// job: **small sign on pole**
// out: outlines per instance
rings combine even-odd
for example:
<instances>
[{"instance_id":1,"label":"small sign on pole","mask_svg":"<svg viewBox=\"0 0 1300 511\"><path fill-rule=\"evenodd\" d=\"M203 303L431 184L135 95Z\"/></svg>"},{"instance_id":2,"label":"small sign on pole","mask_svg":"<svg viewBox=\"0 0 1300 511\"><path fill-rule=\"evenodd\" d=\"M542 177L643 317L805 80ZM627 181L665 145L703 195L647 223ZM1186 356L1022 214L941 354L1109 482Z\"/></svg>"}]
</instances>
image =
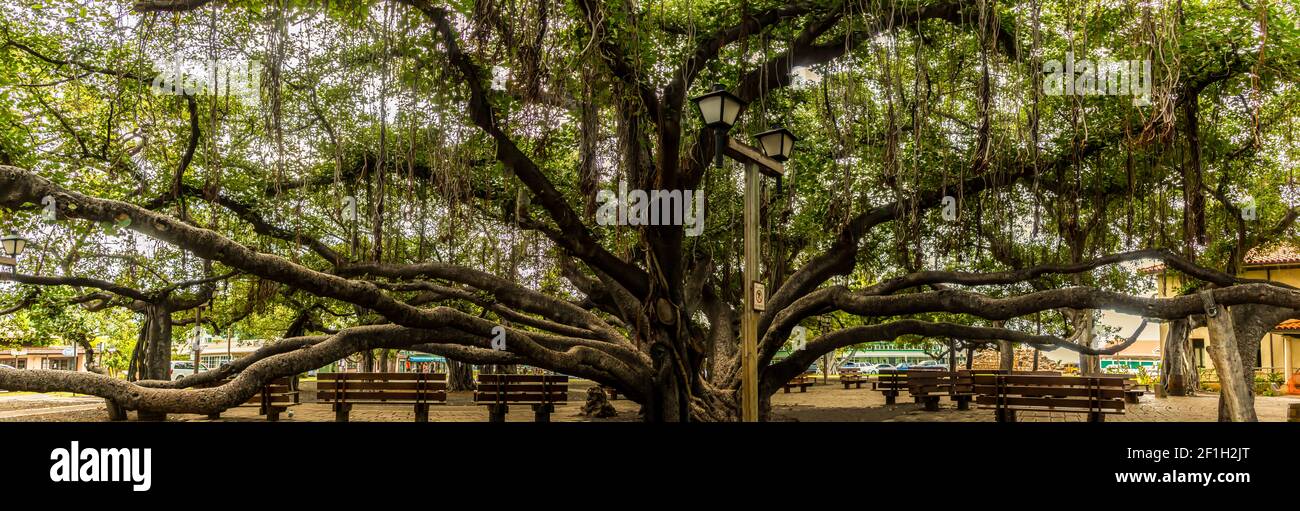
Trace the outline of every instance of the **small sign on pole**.
<instances>
[{"instance_id":1,"label":"small sign on pole","mask_svg":"<svg viewBox=\"0 0 1300 511\"><path fill-rule=\"evenodd\" d=\"M766 294L765 285L759 282L752 282L752 291L753 295L752 297L753 309L756 311L764 311L765 309Z\"/></svg>"}]
</instances>

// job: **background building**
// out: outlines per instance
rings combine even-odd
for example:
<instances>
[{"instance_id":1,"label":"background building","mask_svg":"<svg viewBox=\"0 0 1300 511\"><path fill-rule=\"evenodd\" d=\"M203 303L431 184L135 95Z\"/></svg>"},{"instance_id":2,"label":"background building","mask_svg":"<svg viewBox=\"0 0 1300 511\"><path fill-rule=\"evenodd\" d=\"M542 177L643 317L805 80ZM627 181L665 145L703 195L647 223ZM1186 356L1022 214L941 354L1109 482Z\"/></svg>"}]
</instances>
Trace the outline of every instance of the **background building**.
<instances>
[{"instance_id":1,"label":"background building","mask_svg":"<svg viewBox=\"0 0 1300 511\"><path fill-rule=\"evenodd\" d=\"M44 347L18 347L0 351L0 364L5 364L20 369L74 370L85 371L85 351L77 347L74 361L72 346L46 346Z\"/></svg>"},{"instance_id":2,"label":"background building","mask_svg":"<svg viewBox=\"0 0 1300 511\"><path fill-rule=\"evenodd\" d=\"M1243 270L1239 272L1238 277L1266 280L1300 287L1300 249L1293 245L1284 243L1251 250L1244 258ZM1300 368L1300 320L1288 320L1263 337L1254 361L1258 372L1279 373L1289 378ZM1144 273L1155 274L1157 278L1158 294L1163 297L1178 296L1186 281L1181 273L1170 271L1163 264L1142 269ZM1205 327L1194 329L1189 336L1192 352L1197 368L1213 369L1213 362L1206 350L1208 332ZM1160 335L1163 340L1169 325L1161 323Z\"/></svg>"}]
</instances>

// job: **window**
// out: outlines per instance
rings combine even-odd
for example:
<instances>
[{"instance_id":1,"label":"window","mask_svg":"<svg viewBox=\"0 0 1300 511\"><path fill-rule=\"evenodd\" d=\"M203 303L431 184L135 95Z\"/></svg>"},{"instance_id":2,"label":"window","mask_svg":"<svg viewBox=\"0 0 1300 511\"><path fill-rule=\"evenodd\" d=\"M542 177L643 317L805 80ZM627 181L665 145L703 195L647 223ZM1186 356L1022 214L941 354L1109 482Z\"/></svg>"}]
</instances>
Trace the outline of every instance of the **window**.
<instances>
[{"instance_id":1,"label":"window","mask_svg":"<svg viewBox=\"0 0 1300 511\"><path fill-rule=\"evenodd\" d=\"M201 357L201 364L207 368L218 368L231 360L231 357L224 355L205 355Z\"/></svg>"},{"instance_id":2,"label":"window","mask_svg":"<svg viewBox=\"0 0 1300 511\"><path fill-rule=\"evenodd\" d=\"M47 361L46 368L52 370L72 370L72 358L50 358L44 360Z\"/></svg>"}]
</instances>

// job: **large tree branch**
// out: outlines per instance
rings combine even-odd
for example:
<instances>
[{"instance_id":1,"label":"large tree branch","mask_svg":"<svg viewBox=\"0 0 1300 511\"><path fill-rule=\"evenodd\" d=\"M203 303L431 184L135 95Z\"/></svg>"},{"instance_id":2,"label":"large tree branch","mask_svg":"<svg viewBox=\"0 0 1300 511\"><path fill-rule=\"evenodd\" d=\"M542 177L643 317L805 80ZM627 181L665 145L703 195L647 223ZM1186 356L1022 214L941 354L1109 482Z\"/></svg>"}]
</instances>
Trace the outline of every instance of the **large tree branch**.
<instances>
[{"instance_id":1,"label":"large tree branch","mask_svg":"<svg viewBox=\"0 0 1300 511\"><path fill-rule=\"evenodd\" d=\"M208 193L192 185L182 183L181 190L183 195L202 198L221 206L235 214L239 218L253 227L256 233L296 244L304 245L333 265L344 264L344 256L315 237L300 232L289 230L271 223L258 213L253 205L221 193ZM173 197L161 196L143 205L147 209L156 210L168 204Z\"/></svg>"},{"instance_id":2,"label":"large tree branch","mask_svg":"<svg viewBox=\"0 0 1300 511\"><path fill-rule=\"evenodd\" d=\"M0 272L0 281L7 281L40 286L55 286L86 287L98 289L133 300L149 301L154 298L145 292L111 282L87 277L65 276L41 276L12 273Z\"/></svg>"},{"instance_id":3,"label":"large tree branch","mask_svg":"<svg viewBox=\"0 0 1300 511\"><path fill-rule=\"evenodd\" d=\"M563 236L550 236L556 244L593 267L606 272L635 294L645 295L649 288L649 278L645 271L620 259L602 247L564 197L543 173L539 166L518 147L510 136L498 125L495 112L483 83L484 72L461 47L458 37L445 9L433 6L427 0L399 0L403 3L415 7L433 22L451 63L462 75L470 93L468 105L470 117L477 126L495 141L497 159L523 182L535 196L535 200L546 210L562 232Z\"/></svg>"},{"instance_id":4,"label":"large tree branch","mask_svg":"<svg viewBox=\"0 0 1300 511\"><path fill-rule=\"evenodd\" d=\"M796 351L785 359L768 367L763 376L761 392L772 393L792 377L802 372L819 357L836 349L864 343L891 341L903 336L912 335L930 337L1001 340L1043 346L1053 346L1088 355L1108 355L1117 353L1135 343L1146 325L1145 319L1128 339L1107 348L1096 349L1080 345L1060 337L1048 335L1035 335L1004 328L974 326L942 322L933 322L905 319L880 324L861 326L839 330L819 337L807 343L804 349Z\"/></svg>"},{"instance_id":5,"label":"large tree branch","mask_svg":"<svg viewBox=\"0 0 1300 511\"><path fill-rule=\"evenodd\" d=\"M452 327L490 339L497 324L445 307L422 309L396 300L371 283L350 280L334 275L318 272L273 255L259 253L212 232L124 202L93 198L63 189L43 178L14 167L0 166L0 205L16 208L28 203L35 203L47 195L55 196L60 213L68 217L100 221L124 216L132 220L130 228L148 236L171 243L205 259L216 261L252 274L293 286L316 295L340 300L372 310L396 324L413 328L435 328ZM512 340L512 352L558 369L601 361L621 373L635 372L623 362L606 353L579 346L562 353L551 351L533 342L524 331L505 329Z\"/></svg>"}]
</instances>

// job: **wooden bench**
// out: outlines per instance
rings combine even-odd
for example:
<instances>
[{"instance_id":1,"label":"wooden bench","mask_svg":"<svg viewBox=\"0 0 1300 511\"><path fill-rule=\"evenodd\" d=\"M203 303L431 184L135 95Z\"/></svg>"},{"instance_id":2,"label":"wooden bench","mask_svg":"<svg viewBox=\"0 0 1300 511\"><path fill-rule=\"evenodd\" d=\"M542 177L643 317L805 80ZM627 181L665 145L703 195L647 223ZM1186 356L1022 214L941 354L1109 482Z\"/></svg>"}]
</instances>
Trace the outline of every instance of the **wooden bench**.
<instances>
[{"instance_id":1,"label":"wooden bench","mask_svg":"<svg viewBox=\"0 0 1300 511\"><path fill-rule=\"evenodd\" d=\"M530 404L533 410L536 422L549 422L556 403L563 403L568 401L568 376L558 375L491 374L479 374L474 399L477 404L489 406L490 422L504 422L510 404Z\"/></svg>"},{"instance_id":2,"label":"wooden bench","mask_svg":"<svg viewBox=\"0 0 1300 511\"><path fill-rule=\"evenodd\" d=\"M299 397L297 376L277 378L264 385L247 401L237 407L258 407L258 415L265 415L268 421L273 422L278 421L280 414L284 412L290 407L299 404ZM197 388L211 388L221 386L234 380L233 376L214 383L197 386ZM210 420L216 420L220 418L222 412L216 412L207 415Z\"/></svg>"},{"instance_id":3,"label":"wooden bench","mask_svg":"<svg viewBox=\"0 0 1300 511\"><path fill-rule=\"evenodd\" d=\"M881 392L885 398L887 405L892 405L896 403L896 398L902 391L907 390L907 372L900 370L882 370L878 372L876 379L872 381L872 390Z\"/></svg>"},{"instance_id":4,"label":"wooden bench","mask_svg":"<svg viewBox=\"0 0 1300 511\"><path fill-rule=\"evenodd\" d=\"M851 385L855 386L860 389L864 383L869 383L870 381L866 376L858 373L840 374L840 382L844 387L845 389L849 389Z\"/></svg>"},{"instance_id":5,"label":"wooden bench","mask_svg":"<svg viewBox=\"0 0 1300 511\"><path fill-rule=\"evenodd\" d=\"M1016 422L1016 411L1034 411L1088 413L1088 422L1103 422L1105 414L1124 414L1124 377L1092 376L1087 377L1039 375L999 375L977 374L973 376L976 401L981 409L994 409L997 422Z\"/></svg>"},{"instance_id":6,"label":"wooden bench","mask_svg":"<svg viewBox=\"0 0 1300 511\"><path fill-rule=\"evenodd\" d=\"M1141 396L1148 392L1152 392L1149 384L1141 384L1137 382L1136 378L1132 377L1126 377L1125 382L1125 398L1126 402L1136 404L1140 402Z\"/></svg>"},{"instance_id":7,"label":"wooden bench","mask_svg":"<svg viewBox=\"0 0 1300 511\"><path fill-rule=\"evenodd\" d=\"M348 422L352 404L407 405L414 407L415 422L428 422L429 404L446 404L447 392L447 374L437 373L318 373L317 400L323 403L332 403L336 422Z\"/></svg>"},{"instance_id":8,"label":"wooden bench","mask_svg":"<svg viewBox=\"0 0 1300 511\"><path fill-rule=\"evenodd\" d=\"M800 392L806 392L806 388L815 384L815 378L807 375L801 375L794 378L783 385L783 393L790 393L791 389L796 387L800 388Z\"/></svg>"},{"instance_id":9,"label":"wooden bench","mask_svg":"<svg viewBox=\"0 0 1300 511\"><path fill-rule=\"evenodd\" d=\"M971 375L946 371L923 370L921 371L912 371L908 376L907 380L909 391L928 411L937 411L939 407L940 397L947 396L957 404L958 410L968 410L970 401L974 399L973 380Z\"/></svg>"}]
</instances>

